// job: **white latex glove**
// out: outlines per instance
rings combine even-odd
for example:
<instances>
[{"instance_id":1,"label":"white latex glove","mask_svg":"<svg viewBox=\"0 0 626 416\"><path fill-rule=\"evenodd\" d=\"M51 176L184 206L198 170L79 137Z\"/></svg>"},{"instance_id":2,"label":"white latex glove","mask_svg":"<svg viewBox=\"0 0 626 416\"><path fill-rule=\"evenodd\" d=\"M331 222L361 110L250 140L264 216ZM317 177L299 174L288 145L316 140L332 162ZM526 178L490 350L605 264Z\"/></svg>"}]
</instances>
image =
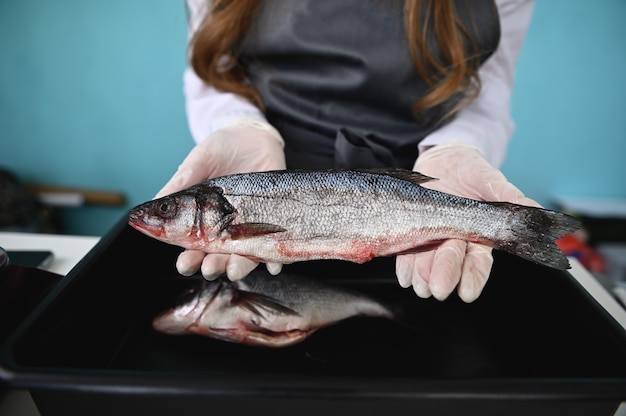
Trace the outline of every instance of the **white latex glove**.
<instances>
[{"instance_id":1,"label":"white latex glove","mask_svg":"<svg viewBox=\"0 0 626 416\"><path fill-rule=\"evenodd\" d=\"M479 296L487 281L493 264L492 249L485 245L453 239L449 239L433 250L412 254L398 255L396 261L396 273L400 285L406 288L412 285L417 295L423 298L433 296L439 300L445 300L456 286L460 298L466 302L472 302ZM413 170L438 179L421 185L439 191L484 201L500 201L532 206L540 206L537 202L525 197L523 193L508 181L502 173L488 162L477 148L458 142L453 141L432 147L418 157Z\"/></svg>"},{"instance_id":2,"label":"white latex glove","mask_svg":"<svg viewBox=\"0 0 626 416\"><path fill-rule=\"evenodd\" d=\"M237 173L286 169L283 149L284 143L278 132L272 127L255 119L240 119L234 123L215 131L192 149L173 176L157 194L155 198L161 197L186 188L209 178ZM192 275L199 270L207 280L212 280L225 272L230 280L238 280L250 273L259 263L239 255L209 254L196 250L185 250L178 257L176 267L179 273L186 276ZM268 263L267 268L270 273L278 274L282 268L282 264Z\"/></svg>"}]
</instances>

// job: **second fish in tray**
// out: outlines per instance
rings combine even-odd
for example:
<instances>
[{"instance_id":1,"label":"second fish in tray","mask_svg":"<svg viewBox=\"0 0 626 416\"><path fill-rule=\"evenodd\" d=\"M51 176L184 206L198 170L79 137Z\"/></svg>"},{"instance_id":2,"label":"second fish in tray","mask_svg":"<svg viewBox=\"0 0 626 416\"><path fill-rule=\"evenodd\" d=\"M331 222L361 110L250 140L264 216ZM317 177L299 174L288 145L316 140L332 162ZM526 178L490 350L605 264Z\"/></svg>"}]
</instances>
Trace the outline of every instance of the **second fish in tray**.
<instances>
[{"instance_id":1,"label":"second fish in tray","mask_svg":"<svg viewBox=\"0 0 626 416\"><path fill-rule=\"evenodd\" d=\"M268 347L286 347L303 341L317 330L347 319L362 316L393 318L392 312L381 303L361 293L353 291L316 279L285 273L272 277L260 267L243 279L233 283L224 277L213 281L200 281L181 297L176 304L153 319L153 327L159 332L175 335L200 335L231 342Z\"/></svg>"}]
</instances>

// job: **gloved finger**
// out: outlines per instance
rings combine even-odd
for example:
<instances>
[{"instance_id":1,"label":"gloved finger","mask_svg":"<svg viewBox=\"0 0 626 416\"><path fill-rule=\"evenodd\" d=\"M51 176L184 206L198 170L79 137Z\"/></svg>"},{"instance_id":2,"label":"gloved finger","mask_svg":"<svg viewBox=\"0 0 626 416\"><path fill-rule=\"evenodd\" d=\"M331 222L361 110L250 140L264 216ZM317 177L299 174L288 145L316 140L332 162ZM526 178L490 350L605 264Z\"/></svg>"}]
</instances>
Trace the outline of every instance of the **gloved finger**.
<instances>
[{"instance_id":1,"label":"gloved finger","mask_svg":"<svg viewBox=\"0 0 626 416\"><path fill-rule=\"evenodd\" d=\"M215 280L226 271L226 265L229 258L228 254L206 254L202 262L201 271L203 277L207 280Z\"/></svg>"},{"instance_id":2,"label":"gloved finger","mask_svg":"<svg viewBox=\"0 0 626 416\"><path fill-rule=\"evenodd\" d=\"M475 243L468 243L462 271L461 279L457 289L460 298L466 303L470 303L477 299L481 293L489 277L493 263L492 249L484 245Z\"/></svg>"},{"instance_id":3,"label":"gloved finger","mask_svg":"<svg viewBox=\"0 0 626 416\"><path fill-rule=\"evenodd\" d=\"M414 254L405 254L397 256L396 261L396 274L401 287L406 288L412 285L415 293L421 298L427 298L431 296L431 293L426 282L420 274L418 269L422 259L428 261L429 261L428 256L424 256L425 253L418 253Z\"/></svg>"},{"instance_id":4,"label":"gloved finger","mask_svg":"<svg viewBox=\"0 0 626 416\"><path fill-rule=\"evenodd\" d=\"M404 254L396 256L396 262L395 266L396 276L401 287L408 288L411 284L414 265L415 257L413 254Z\"/></svg>"},{"instance_id":5,"label":"gloved finger","mask_svg":"<svg viewBox=\"0 0 626 416\"><path fill-rule=\"evenodd\" d=\"M413 288L418 297L424 298L428 298L433 295L429 287L430 275L436 250L430 250L414 254L415 260L415 268L413 272L412 281Z\"/></svg>"},{"instance_id":6,"label":"gloved finger","mask_svg":"<svg viewBox=\"0 0 626 416\"><path fill-rule=\"evenodd\" d=\"M179 273L184 276L189 276L195 273L200 269L201 265L206 253L196 250L186 250L181 252L177 259L176 268Z\"/></svg>"},{"instance_id":7,"label":"gloved finger","mask_svg":"<svg viewBox=\"0 0 626 416\"><path fill-rule=\"evenodd\" d=\"M439 300L445 300L459 283L466 251L467 242L461 240L451 239L445 241L437 248L433 258L431 271L428 282L429 288L433 296Z\"/></svg>"},{"instance_id":8,"label":"gloved finger","mask_svg":"<svg viewBox=\"0 0 626 416\"><path fill-rule=\"evenodd\" d=\"M465 178L469 178L469 184L464 185L477 191L477 198L487 201L505 201L523 205L541 207L536 201L526 197L522 191L506 179L502 172L488 165L488 172L484 172L483 175L466 175Z\"/></svg>"},{"instance_id":9,"label":"gloved finger","mask_svg":"<svg viewBox=\"0 0 626 416\"><path fill-rule=\"evenodd\" d=\"M266 263L266 267L268 271L271 275L277 275L281 272L282 268L282 263L273 263L269 262L271 263Z\"/></svg>"},{"instance_id":10,"label":"gloved finger","mask_svg":"<svg viewBox=\"0 0 626 416\"><path fill-rule=\"evenodd\" d=\"M212 160L209 153L201 146L199 145L192 149L188 155L179 166L177 170L171 178L155 196L157 198L179 191L206 179L209 171L203 167Z\"/></svg>"},{"instance_id":11,"label":"gloved finger","mask_svg":"<svg viewBox=\"0 0 626 416\"><path fill-rule=\"evenodd\" d=\"M420 279L428 285L430 279L431 271L436 249L415 253L415 267L416 275L420 277Z\"/></svg>"},{"instance_id":12,"label":"gloved finger","mask_svg":"<svg viewBox=\"0 0 626 416\"><path fill-rule=\"evenodd\" d=\"M239 280L248 275L253 269L257 267L259 263L252 260L246 257L240 256L235 254L231 254L228 259L226 266L226 273L229 280L234 281Z\"/></svg>"},{"instance_id":13,"label":"gloved finger","mask_svg":"<svg viewBox=\"0 0 626 416\"><path fill-rule=\"evenodd\" d=\"M503 191L502 194L505 199L501 199L504 201L508 201L517 204L535 207L541 208L542 207L539 203L534 200L527 197L518 189L512 184L508 182L507 190Z\"/></svg>"},{"instance_id":14,"label":"gloved finger","mask_svg":"<svg viewBox=\"0 0 626 416\"><path fill-rule=\"evenodd\" d=\"M412 283L413 289L417 296L421 298L426 299L432 296L432 293L427 283L422 277L419 273L413 273L412 279Z\"/></svg>"},{"instance_id":15,"label":"gloved finger","mask_svg":"<svg viewBox=\"0 0 626 416\"><path fill-rule=\"evenodd\" d=\"M483 200L494 201L506 201L514 203L521 204L527 199L521 190L520 190L511 183L501 174L499 180L487 180L483 181L483 185L484 189L480 193L480 195Z\"/></svg>"}]
</instances>

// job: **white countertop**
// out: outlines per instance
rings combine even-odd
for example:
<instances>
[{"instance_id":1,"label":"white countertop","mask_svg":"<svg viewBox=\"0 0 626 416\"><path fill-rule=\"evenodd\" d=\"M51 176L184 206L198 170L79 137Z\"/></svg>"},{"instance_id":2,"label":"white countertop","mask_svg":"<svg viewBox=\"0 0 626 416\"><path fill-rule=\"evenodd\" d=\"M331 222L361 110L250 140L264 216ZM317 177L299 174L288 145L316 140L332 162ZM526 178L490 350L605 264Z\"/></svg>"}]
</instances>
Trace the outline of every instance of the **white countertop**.
<instances>
[{"instance_id":1,"label":"white countertop","mask_svg":"<svg viewBox=\"0 0 626 416\"><path fill-rule=\"evenodd\" d=\"M54 260L44 269L58 274L65 275L84 257L99 240L99 237L58 235L48 234L41 234L10 232L0 232L0 246L7 250L51 250L54 254Z\"/></svg>"},{"instance_id":2,"label":"white countertop","mask_svg":"<svg viewBox=\"0 0 626 416\"><path fill-rule=\"evenodd\" d=\"M51 250L54 254L54 259L45 269L65 276L91 249L99 241L99 237L37 234L10 232L0 232L0 246L7 250ZM569 273L589 292L591 296L613 316L616 321L626 329L626 311L600 283L575 259L571 258L572 268ZM9 415L34 416L39 414L27 391L15 391L0 397L0 416ZM626 403L622 403L615 415L626 416Z\"/></svg>"}]
</instances>

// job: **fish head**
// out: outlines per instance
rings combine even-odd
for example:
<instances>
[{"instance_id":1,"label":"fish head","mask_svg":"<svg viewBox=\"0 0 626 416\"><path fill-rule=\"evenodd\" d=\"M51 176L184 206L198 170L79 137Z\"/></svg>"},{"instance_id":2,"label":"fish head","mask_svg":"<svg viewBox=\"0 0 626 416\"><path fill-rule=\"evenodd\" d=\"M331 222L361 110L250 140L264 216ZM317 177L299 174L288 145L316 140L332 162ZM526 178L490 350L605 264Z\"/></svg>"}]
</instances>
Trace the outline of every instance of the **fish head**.
<instances>
[{"instance_id":1,"label":"fish head","mask_svg":"<svg viewBox=\"0 0 626 416\"><path fill-rule=\"evenodd\" d=\"M170 308L155 317L152 324L154 329L160 332L173 335L180 335L188 333L188 328L192 326L202 315L206 310L208 306L219 292L222 286L219 281L208 281L192 287L178 297Z\"/></svg>"},{"instance_id":2,"label":"fish head","mask_svg":"<svg viewBox=\"0 0 626 416\"><path fill-rule=\"evenodd\" d=\"M189 189L141 204L131 210L129 214L129 225L143 233L161 241L187 248L201 250L205 244L214 240L226 227L232 219L234 209L223 196L219 189L211 186L200 184Z\"/></svg>"},{"instance_id":3,"label":"fish head","mask_svg":"<svg viewBox=\"0 0 626 416\"><path fill-rule=\"evenodd\" d=\"M194 198L186 196L167 196L139 205L131 210L129 216L129 224L136 229L157 239L169 242L175 242L180 239L188 237L193 230L195 222L196 203Z\"/></svg>"}]
</instances>

